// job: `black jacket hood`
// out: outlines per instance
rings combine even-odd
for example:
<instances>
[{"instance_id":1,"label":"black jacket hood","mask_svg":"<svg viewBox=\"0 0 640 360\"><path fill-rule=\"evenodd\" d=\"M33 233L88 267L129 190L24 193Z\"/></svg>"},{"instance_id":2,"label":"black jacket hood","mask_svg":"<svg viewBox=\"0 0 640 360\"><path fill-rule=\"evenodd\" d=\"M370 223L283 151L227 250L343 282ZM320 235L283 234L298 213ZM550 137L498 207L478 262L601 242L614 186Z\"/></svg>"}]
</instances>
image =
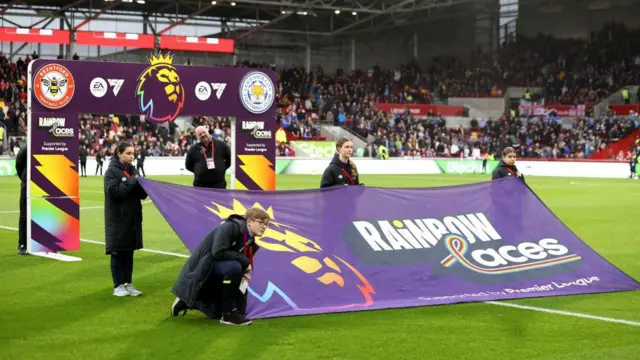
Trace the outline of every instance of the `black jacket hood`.
<instances>
[{"instance_id":1,"label":"black jacket hood","mask_svg":"<svg viewBox=\"0 0 640 360\"><path fill-rule=\"evenodd\" d=\"M346 168L344 169L350 168L351 165L350 160L346 163L341 161L338 154L335 154L331 162L331 164L334 164L340 167L341 168Z\"/></svg>"},{"instance_id":2,"label":"black jacket hood","mask_svg":"<svg viewBox=\"0 0 640 360\"><path fill-rule=\"evenodd\" d=\"M241 228L242 232L244 232L244 229L245 219L243 216L235 214L231 214L225 221L226 222L231 222L237 225Z\"/></svg>"},{"instance_id":3,"label":"black jacket hood","mask_svg":"<svg viewBox=\"0 0 640 360\"><path fill-rule=\"evenodd\" d=\"M128 166L124 164L119 160L117 156L113 156L110 160L109 163L109 167L116 167L120 169L121 170L125 170L129 171L134 168L132 164L128 165Z\"/></svg>"},{"instance_id":4,"label":"black jacket hood","mask_svg":"<svg viewBox=\"0 0 640 360\"><path fill-rule=\"evenodd\" d=\"M508 165L504 160L500 160L498 167L501 167L508 168L517 172L518 170L516 165Z\"/></svg>"}]
</instances>

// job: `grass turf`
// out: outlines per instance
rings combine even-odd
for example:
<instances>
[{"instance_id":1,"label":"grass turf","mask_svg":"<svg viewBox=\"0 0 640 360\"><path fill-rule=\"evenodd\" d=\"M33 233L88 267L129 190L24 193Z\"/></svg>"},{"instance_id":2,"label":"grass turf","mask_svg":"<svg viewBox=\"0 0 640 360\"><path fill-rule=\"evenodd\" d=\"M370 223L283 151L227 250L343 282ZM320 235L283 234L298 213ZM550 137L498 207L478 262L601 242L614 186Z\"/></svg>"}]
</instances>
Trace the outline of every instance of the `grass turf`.
<instances>
[{"instance_id":1,"label":"grass turf","mask_svg":"<svg viewBox=\"0 0 640 360\"><path fill-rule=\"evenodd\" d=\"M640 327L505 307L481 303L259 320L249 328L230 328L208 320L198 312L191 312L185 317L173 318L168 315L173 298L170 289L185 259L166 255L143 252L136 252L134 282L145 294L137 298L116 298L112 294L109 260L102 245L82 243L82 262L67 263L31 256L16 256L17 231L0 228L0 275L5 284L0 297L0 359L69 359L71 355L81 359L360 359L638 359L640 352ZM640 245L637 240L640 227L635 215L640 194L640 182L630 180L546 178L528 177L528 183L559 217L597 252L633 277L640 278ZM640 322L640 292L617 293L519 300L512 303L581 313ZM81 178L81 191L81 232L82 239L104 241L102 178ZM152 204L143 205L145 248L187 254L187 250ZM368 176L368 185L401 187L440 186L488 180L488 176ZM0 227L17 228L19 187L17 178L0 178ZM278 189L315 188L319 182L318 176L278 176ZM191 177L150 177L159 180L184 184L190 184Z\"/></svg>"}]
</instances>

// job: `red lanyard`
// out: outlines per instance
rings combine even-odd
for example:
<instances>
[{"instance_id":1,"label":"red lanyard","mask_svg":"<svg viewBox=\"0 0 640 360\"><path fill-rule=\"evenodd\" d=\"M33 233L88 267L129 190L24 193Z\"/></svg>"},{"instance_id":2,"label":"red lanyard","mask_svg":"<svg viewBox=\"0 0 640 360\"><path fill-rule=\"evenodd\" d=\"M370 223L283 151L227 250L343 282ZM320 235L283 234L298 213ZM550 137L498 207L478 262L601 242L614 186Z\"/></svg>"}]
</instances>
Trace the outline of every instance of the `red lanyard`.
<instances>
[{"instance_id":1,"label":"red lanyard","mask_svg":"<svg viewBox=\"0 0 640 360\"><path fill-rule=\"evenodd\" d=\"M247 256L247 235L246 231L248 231L249 230L245 229L244 236L243 250L244 256ZM249 258L252 270L253 268L254 270L253 259L253 247L251 246L249 246Z\"/></svg>"},{"instance_id":2,"label":"red lanyard","mask_svg":"<svg viewBox=\"0 0 640 360\"><path fill-rule=\"evenodd\" d=\"M504 167L508 170L507 171L513 175L517 175L517 173L508 167Z\"/></svg>"},{"instance_id":3,"label":"red lanyard","mask_svg":"<svg viewBox=\"0 0 640 360\"><path fill-rule=\"evenodd\" d=\"M203 155L205 159L207 159L205 147L201 145L201 152ZM212 154L212 158L214 158L214 150L215 152L214 146L214 142L212 138L211 142Z\"/></svg>"},{"instance_id":4,"label":"red lanyard","mask_svg":"<svg viewBox=\"0 0 640 360\"><path fill-rule=\"evenodd\" d=\"M355 185L355 181L354 180L350 175L345 169L346 168L341 168L341 170L346 176L351 184L351 185Z\"/></svg>"},{"instance_id":5,"label":"red lanyard","mask_svg":"<svg viewBox=\"0 0 640 360\"><path fill-rule=\"evenodd\" d=\"M129 173L125 170L122 170L122 171L127 178L130 178L131 177Z\"/></svg>"}]
</instances>

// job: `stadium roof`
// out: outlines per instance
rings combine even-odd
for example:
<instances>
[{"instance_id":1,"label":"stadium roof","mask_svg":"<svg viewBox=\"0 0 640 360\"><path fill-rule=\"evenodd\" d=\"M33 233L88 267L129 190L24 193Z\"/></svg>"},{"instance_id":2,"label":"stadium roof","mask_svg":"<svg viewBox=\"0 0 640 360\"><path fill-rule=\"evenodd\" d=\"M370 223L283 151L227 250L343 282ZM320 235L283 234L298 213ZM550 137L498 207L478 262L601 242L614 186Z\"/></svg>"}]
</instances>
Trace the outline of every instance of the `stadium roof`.
<instances>
[{"instance_id":1,"label":"stadium roof","mask_svg":"<svg viewBox=\"0 0 640 360\"><path fill-rule=\"evenodd\" d=\"M63 18L65 13L73 12L85 14L87 21L95 20L105 13L144 14L151 16L160 16L170 19L173 23L170 28L186 23L192 19L208 19L217 18L223 22L230 21L247 20L258 21L256 26L248 28L228 28L228 32L235 32L236 37L240 39L256 31L275 32L289 34L299 34L311 36L330 37L348 35L401 26L409 26L430 21L437 18L455 16L457 10L444 9L451 7L463 9L462 5L477 2L477 0L240 0L80 0L73 1L54 0L12 0L0 11L0 15L9 7L34 10L40 16ZM150 28L153 33L162 32L167 30ZM469 11L473 7L467 7L464 11Z\"/></svg>"}]
</instances>

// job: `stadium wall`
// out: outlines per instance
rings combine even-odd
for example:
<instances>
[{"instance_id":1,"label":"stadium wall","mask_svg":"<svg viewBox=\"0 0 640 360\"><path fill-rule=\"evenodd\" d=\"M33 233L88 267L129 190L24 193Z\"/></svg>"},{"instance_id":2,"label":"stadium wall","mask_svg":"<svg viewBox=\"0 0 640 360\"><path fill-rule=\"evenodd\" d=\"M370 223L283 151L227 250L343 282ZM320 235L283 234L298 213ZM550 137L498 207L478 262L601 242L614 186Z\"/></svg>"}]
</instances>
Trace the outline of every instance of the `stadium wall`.
<instances>
[{"instance_id":1,"label":"stadium wall","mask_svg":"<svg viewBox=\"0 0 640 360\"><path fill-rule=\"evenodd\" d=\"M355 158L359 172L363 175L416 175L439 174L481 174L481 160L439 159L396 159L384 160L361 158ZM573 177L598 178L629 178L629 166L628 162L606 161L550 161L518 160L518 166L521 172L526 176ZM278 158L276 168L277 174L316 175L321 175L329 163L330 159L306 158ZM147 157L144 165L146 176L169 175L193 175L184 168L184 157ZM8 158L0 158L0 176L15 176L14 165L14 159ZM95 158L89 157L87 163L87 172L89 176L95 176L96 165ZM490 162L488 166L488 171L492 170L498 162ZM103 167L103 174L106 169L108 160Z\"/></svg>"}]
</instances>

